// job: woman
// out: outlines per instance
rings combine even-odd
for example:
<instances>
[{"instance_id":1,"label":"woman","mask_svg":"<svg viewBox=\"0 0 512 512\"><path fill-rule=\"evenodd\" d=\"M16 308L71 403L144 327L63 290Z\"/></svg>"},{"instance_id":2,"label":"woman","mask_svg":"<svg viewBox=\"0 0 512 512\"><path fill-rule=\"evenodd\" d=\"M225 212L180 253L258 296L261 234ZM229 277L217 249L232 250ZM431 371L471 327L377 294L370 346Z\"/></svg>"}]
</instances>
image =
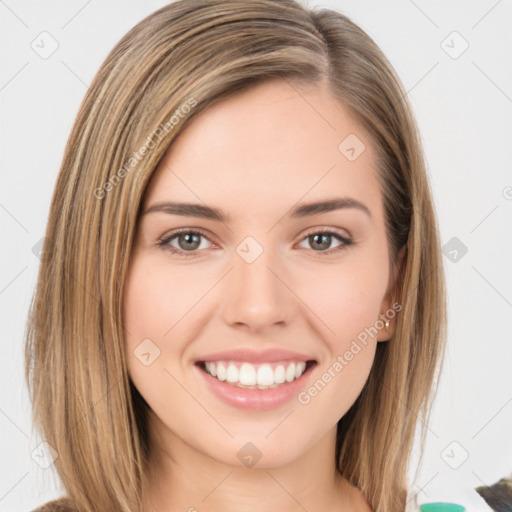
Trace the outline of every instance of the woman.
<instances>
[{"instance_id":1,"label":"woman","mask_svg":"<svg viewBox=\"0 0 512 512\"><path fill-rule=\"evenodd\" d=\"M69 139L54 194L26 342L26 376L33 403L34 422L57 455L54 463L68 495L37 510L123 511L226 510L333 510L395 512L413 506L406 475L418 418L422 418L422 441L445 344L445 289L438 230L419 137L405 93L390 64L369 36L343 15L331 10L311 10L295 1L190 0L175 2L150 15L126 34L105 60L85 97Z\"/></svg>"}]
</instances>

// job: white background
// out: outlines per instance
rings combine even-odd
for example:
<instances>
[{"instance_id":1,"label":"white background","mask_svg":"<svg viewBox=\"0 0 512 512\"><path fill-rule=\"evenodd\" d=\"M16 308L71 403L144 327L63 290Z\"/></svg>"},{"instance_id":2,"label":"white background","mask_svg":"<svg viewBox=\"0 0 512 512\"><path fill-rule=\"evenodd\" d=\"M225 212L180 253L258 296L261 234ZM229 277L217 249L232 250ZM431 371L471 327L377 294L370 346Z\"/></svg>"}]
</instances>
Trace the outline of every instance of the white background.
<instances>
[{"instance_id":1,"label":"white background","mask_svg":"<svg viewBox=\"0 0 512 512\"><path fill-rule=\"evenodd\" d=\"M449 305L449 334L446 364L429 431L423 466L411 490L421 502L455 501L474 511L490 510L474 490L476 486L493 483L512 472L512 384L511 373L512 251L510 223L512 215L512 71L512 4L511 0L459 1L337 1L307 4L329 6L345 14L367 31L388 57L404 83L420 127L439 219L443 246L455 236L468 250L454 262L445 257ZM28 511L61 494L52 475L53 467L41 469L30 456L41 441L31 425L30 406L23 378L22 338L39 262L32 249L43 237L51 198L64 147L80 103L91 80L109 51L132 26L167 2L163 1L66 1L30 2L0 0L1 29L0 36L1 179L0 202L1 247L0 306L2 341L0 423L2 450L0 473L0 511ZM30 47L45 30L58 42L58 49L45 60ZM453 59L467 41L469 48Z\"/></svg>"}]
</instances>

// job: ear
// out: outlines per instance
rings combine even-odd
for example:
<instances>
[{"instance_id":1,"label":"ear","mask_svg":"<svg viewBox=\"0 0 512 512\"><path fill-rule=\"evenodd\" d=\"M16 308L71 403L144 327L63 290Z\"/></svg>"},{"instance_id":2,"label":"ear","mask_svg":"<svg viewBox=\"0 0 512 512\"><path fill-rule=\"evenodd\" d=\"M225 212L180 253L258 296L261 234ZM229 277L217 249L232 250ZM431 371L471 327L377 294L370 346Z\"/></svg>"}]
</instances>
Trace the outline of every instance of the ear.
<instances>
[{"instance_id":1,"label":"ear","mask_svg":"<svg viewBox=\"0 0 512 512\"><path fill-rule=\"evenodd\" d=\"M401 271L406 250L406 244L398 251L396 265L393 266L393 272L391 276L391 281L386 294L381 304L380 312L377 325L383 327L379 329L377 337L377 342L383 342L388 341L395 335L396 325L396 316L402 308L402 305L393 300L396 294L396 288L398 281L398 277ZM386 326L386 321L389 324Z\"/></svg>"}]
</instances>

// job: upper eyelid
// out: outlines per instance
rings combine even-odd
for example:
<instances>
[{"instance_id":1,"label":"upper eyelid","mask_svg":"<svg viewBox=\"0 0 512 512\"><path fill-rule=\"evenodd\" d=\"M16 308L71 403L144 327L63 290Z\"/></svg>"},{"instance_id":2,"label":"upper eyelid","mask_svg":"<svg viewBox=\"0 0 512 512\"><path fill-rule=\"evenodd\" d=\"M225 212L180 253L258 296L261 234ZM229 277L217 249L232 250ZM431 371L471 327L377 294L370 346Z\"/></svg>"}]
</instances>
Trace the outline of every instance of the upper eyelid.
<instances>
[{"instance_id":1,"label":"upper eyelid","mask_svg":"<svg viewBox=\"0 0 512 512\"><path fill-rule=\"evenodd\" d=\"M307 230L303 237L303 238L309 236L313 234L324 232L329 232L336 235L342 237L340 238L344 238L353 239L352 234L348 230L341 228L333 228L326 226L322 226L320 227L312 228ZM345 231L346 235L339 232L341 231Z\"/></svg>"},{"instance_id":2,"label":"upper eyelid","mask_svg":"<svg viewBox=\"0 0 512 512\"><path fill-rule=\"evenodd\" d=\"M200 228L179 228L168 233L159 238L159 241L166 241L172 239L177 236L183 233L192 233L201 235L212 243L214 243L210 236Z\"/></svg>"}]
</instances>

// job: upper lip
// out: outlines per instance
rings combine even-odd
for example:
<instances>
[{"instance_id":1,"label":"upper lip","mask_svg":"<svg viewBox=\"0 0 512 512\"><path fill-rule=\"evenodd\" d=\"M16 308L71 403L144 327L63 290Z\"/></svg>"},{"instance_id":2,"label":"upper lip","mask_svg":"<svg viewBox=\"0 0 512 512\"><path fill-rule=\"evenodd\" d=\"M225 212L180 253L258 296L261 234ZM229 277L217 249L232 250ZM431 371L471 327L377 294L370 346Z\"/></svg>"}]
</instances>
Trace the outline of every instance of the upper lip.
<instances>
[{"instance_id":1,"label":"upper lip","mask_svg":"<svg viewBox=\"0 0 512 512\"><path fill-rule=\"evenodd\" d=\"M196 362L201 362L224 361L228 360L237 361L243 361L255 363L276 362L287 360L300 361L305 361L316 360L312 357L304 354L283 349L269 349L257 350L246 348L240 348L232 350L213 353L196 359Z\"/></svg>"}]
</instances>

